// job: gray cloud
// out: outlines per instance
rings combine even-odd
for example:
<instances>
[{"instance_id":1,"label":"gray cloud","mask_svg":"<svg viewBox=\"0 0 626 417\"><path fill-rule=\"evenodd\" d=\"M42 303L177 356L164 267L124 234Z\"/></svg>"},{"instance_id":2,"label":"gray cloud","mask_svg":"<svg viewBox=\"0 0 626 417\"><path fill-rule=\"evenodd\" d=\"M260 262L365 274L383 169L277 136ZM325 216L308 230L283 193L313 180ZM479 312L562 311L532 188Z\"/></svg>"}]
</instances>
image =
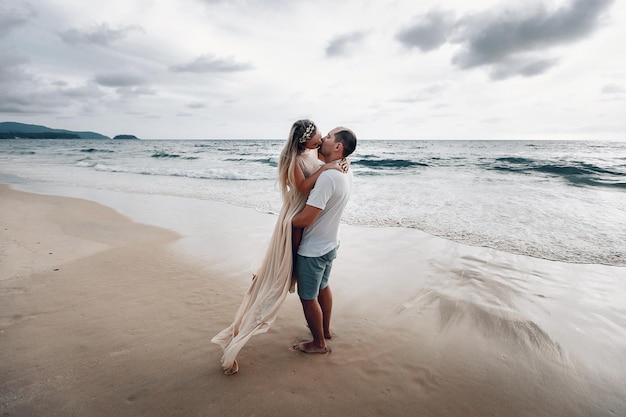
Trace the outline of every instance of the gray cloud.
<instances>
[{"instance_id":1,"label":"gray cloud","mask_svg":"<svg viewBox=\"0 0 626 417\"><path fill-rule=\"evenodd\" d=\"M22 68L23 65L28 63L29 61L28 57L10 50L5 49L0 51L0 55L3 58L0 62L0 89L4 83L10 84L16 81L28 79L29 77Z\"/></svg>"},{"instance_id":2,"label":"gray cloud","mask_svg":"<svg viewBox=\"0 0 626 417\"><path fill-rule=\"evenodd\" d=\"M615 84L608 84L604 86L603 85L602 91L601 89L602 94L621 94L626 92L625 88L619 85Z\"/></svg>"},{"instance_id":3,"label":"gray cloud","mask_svg":"<svg viewBox=\"0 0 626 417\"><path fill-rule=\"evenodd\" d=\"M38 79L28 72L24 66L30 61L24 56L8 50L2 50L0 53L4 59L0 63L0 104L0 113L40 113L45 112L46 106L52 106L49 108L56 108L65 102L64 98L55 103L48 99L50 92L40 83Z\"/></svg>"},{"instance_id":4,"label":"gray cloud","mask_svg":"<svg viewBox=\"0 0 626 417\"><path fill-rule=\"evenodd\" d=\"M54 112L71 104L71 100L61 92L55 90L45 89L45 86L40 85L34 88L29 84L21 84L5 90L0 104L0 113L42 114Z\"/></svg>"},{"instance_id":5,"label":"gray cloud","mask_svg":"<svg viewBox=\"0 0 626 417\"><path fill-rule=\"evenodd\" d=\"M129 72L121 72L117 73L98 74L94 79L96 84L106 87L114 87L117 94L123 99L128 99L148 95L154 95L158 92L149 86L144 78L136 74Z\"/></svg>"},{"instance_id":6,"label":"gray cloud","mask_svg":"<svg viewBox=\"0 0 626 417\"><path fill-rule=\"evenodd\" d=\"M36 13L30 4L26 4L26 10L9 9L2 5L0 5L0 38L5 37L8 33L17 28L26 24L32 17L36 16Z\"/></svg>"},{"instance_id":7,"label":"gray cloud","mask_svg":"<svg viewBox=\"0 0 626 417\"><path fill-rule=\"evenodd\" d=\"M144 32L142 28L138 26L126 26L115 29L110 28L106 23L103 23L86 30L70 29L59 33L59 35L63 41L71 45L82 44L93 44L102 46L106 46L125 37L130 33L136 31Z\"/></svg>"},{"instance_id":8,"label":"gray cloud","mask_svg":"<svg viewBox=\"0 0 626 417\"><path fill-rule=\"evenodd\" d=\"M420 90L403 96L394 100L395 102L406 103L412 103L429 101L438 98L444 92L446 88L445 84L440 83L436 83L423 88Z\"/></svg>"},{"instance_id":9,"label":"gray cloud","mask_svg":"<svg viewBox=\"0 0 626 417\"><path fill-rule=\"evenodd\" d=\"M37 80L25 70L25 66L29 61L28 57L10 50L0 50L0 54L3 58L0 62L0 113L26 113L32 105L32 96L30 92L33 86L37 87Z\"/></svg>"},{"instance_id":10,"label":"gray cloud","mask_svg":"<svg viewBox=\"0 0 626 417\"><path fill-rule=\"evenodd\" d=\"M138 75L130 73L125 73L122 72L118 73L112 73L96 75L94 79L97 84L108 87L122 87L120 88L138 86L142 85L146 83L145 79Z\"/></svg>"},{"instance_id":11,"label":"gray cloud","mask_svg":"<svg viewBox=\"0 0 626 417\"><path fill-rule=\"evenodd\" d=\"M92 83L88 83L82 86L76 87L70 87L64 88L67 83L63 82L55 82L54 84L63 86L64 87L59 89L59 93L65 96L76 99L86 99L99 98L104 96L106 94L101 90L100 90L96 84Z\"/></svg>"},{"instance_id":12,"label":"gray cloud","mask_svg":"<svg viewBox=\"0 0 626 417\"><path fill-rule=\"evenodd\" d=\"M157 91L151 87L145 86L127 86L123 87L116 88L116 91L123 98L133 98L145 95L156 95Z\"/></svg>"},{"instance_id":13,"label":"gray cloud","mask_svg":"<svg viewBox=\"0 0 626 417\"><path fill-rule=\"evenodd\" d=\"M340 35L331 40L326 48L326 56L333 57L344 55L348 54L351 50L358 46L366 35L362 32L353 32Z\"/></svg>"},{"instance_id":14,"label":"gray cloud","mask_svg":"<svg viewBox=\"0 0 626 417\"><path fill-rule=\"evenodd\" d=\"M97 104L107 95L92 82L79 86L67 87L67 82L59 81L47 83L30 76L27 80L0 85L2 100L0 100L0 113L42 114L49 113L55 113L64 108L75 106L85 106L92 102Z\"/></svg>"},{"instance_id":15,"label":"gray cloud","mask_svg":"<svg viewBox=\"0 0 626 417\"><path fill-rule=\"evenodd\" d=\"M85 109L91 106L101 106L107 102L110 95L99 86L116 87L116 92L123 99L157 93L147 86L144 79L132 74L108 74L100 75L82 85L71 84L62 79L47 79L45 75L37 75L31 71L28 65L30 61L27 57L11 50L0 50L0 54L3 58L0 62L0 114L45 114L54 113L61 114L69 108L81 108Z\"/></svg>"},{"instance_id":16,"label":"gray cloud","mask_svg":"<svg viewBox=\"0 0 626 417\"><path fill-rule=\"evenodd\" d=\"M191 62L170 67L170 71L175 72L188 72L195 73L218 72L234 72L250 70L254 68L252 64L236 62L232 57L223 58L219 58L209 54L200 56Z\"/></svg>"},{"instance_id":17,"label":"gray cloud","mask_svg":"<svg viewBox=\"0 0 626 417\"><path fill-rule=\"evenodd\" d=\"M201 3L203 3L209 6L217 6L226 5L239 8L248 11L255 10L256 12L270 10L283 10L291 8L299 3L292 0L265 0L261 2L257 0L197 0Z\"/></svg>"},{"instance_id":18,"label":"gray cloud","mask_svg":"<svg viewBox=\"0 0 626 417\"><path fill-rule=\"evenodd\" d=\"M499 62L492 65L490 75L493 80L500 80L512 77L517 75L527 77L535 76L543 73L558 63L558 59L553 58L551 59L540 59L536 60L526 59L510 59L503 62Z\"/></svg>"},{"instance_id":19,"label":"gray cloud","mask_svg":"<svg viewBox=\"0 0 626 417\"><path fill-rule=\"evenodd\" d=\"M16 97L6 96L0 104L0 113L15 114L26 113L30 113L25 110L27 103L19 102L16 101L20 100Z\"/></svg>"},{"instance_id":20,"label":"gray cloud","mask_svg":"<svg viewBox=\"0 0 626 417\"><path fill-rule=\"evenodd\" d=\"M418 18L413 26L403 29L398 33L396 38L404 45L410 47L416 47L422 51L426 52L438 48L447 42L448 38L455 26L455 21L454 14L450 12L436 11L430 11L425 16Z\"/></svg>"},{"instance_id":21,"label":"gray cloud","mask_svg":"<svg viewBox=\"0 0 626 417\"><path fill-rule=\"evenodd\" d=\"M558 58L545 58L546 50L553 47L574 42L584 38L598 28L604 12L615 0L572 0L571 2L555 10L549 10L545 7L523 10L504 10L497 12L487 12L465 16L455 22L451 19L449 14L441 12L431 12L421 18L412 26L404 29L398 33L397 38L404 46L427 51L437 48L445 43L458 44L459 48L451 63L463 69L487 67L493 79L502 79L517 75L528 77L543 73L557 64Z\"/></svg>"},{"instance_id":22,"label":"gray cloud","mask_svg":"<svg viewBox=\"0 0 626 417\"><path fill-rule=\"evenodd\" d=\"M614 1L612 0L573 0L570 4L551 12L543 8L538 8L530 12L507 12L494 16L489 13L468 17L460 21L457 27L458 31L457 40L465 39L463 50L457 55L456 60L460 67L468 68L501 61L515 54L539 51L554 46L572 42L583 38L591 33L596 28L601 12Z\"/></svg>"},{"instance_id":23,"label":"gray cloud","mask_svg":"<svg viewBox=\"0 0 626 417\"><path fill-rule=\"evenodd\" d=\"M0 113L40 114L58 111L63 108L101 98L104 94L95 83L90 82L82 86L75 86L69 87L67 82L61 79L53 80L47 80L45 76L32 74L28 65L30 61L26 56L11 50L0 50L0 56L4 57L0 62Z\"/></svg>"},{"instance_id":24,"label":"gray cloud","mask_svg":"<svg viewBox=\"0 0 626 417\"><path fill-rule=\"evenodd\" d=\"M206 107L206 106L204 103L200 102L191 102L193 103L189 103L186 107L190 108L191 109L200 109Z\"/></svg>"}]
</instances>

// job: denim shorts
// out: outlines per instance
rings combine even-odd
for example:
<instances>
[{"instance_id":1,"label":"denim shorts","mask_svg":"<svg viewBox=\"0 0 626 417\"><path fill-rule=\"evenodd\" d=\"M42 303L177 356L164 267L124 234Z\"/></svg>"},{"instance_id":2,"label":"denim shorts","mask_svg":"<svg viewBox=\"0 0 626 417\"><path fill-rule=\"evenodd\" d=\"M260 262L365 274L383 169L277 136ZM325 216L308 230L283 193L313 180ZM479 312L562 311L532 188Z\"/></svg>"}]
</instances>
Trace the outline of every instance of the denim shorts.
<instances>
[{"instance_id":1,"label":"denim shorts","mask_svg":"<svg viewBox=\"0 0 626 417\"><path fill-rule=\"evenodd\" d=\"M312 300L317 298L320 290L328 287L328 280L331 270L333 261L337 255L337 249L334 249L326 254L319 257L306 257L301 255L297 255L295 269L297 278L298 290L298 294L301 299L308 300Z\"/></svg>"}]
</instances>

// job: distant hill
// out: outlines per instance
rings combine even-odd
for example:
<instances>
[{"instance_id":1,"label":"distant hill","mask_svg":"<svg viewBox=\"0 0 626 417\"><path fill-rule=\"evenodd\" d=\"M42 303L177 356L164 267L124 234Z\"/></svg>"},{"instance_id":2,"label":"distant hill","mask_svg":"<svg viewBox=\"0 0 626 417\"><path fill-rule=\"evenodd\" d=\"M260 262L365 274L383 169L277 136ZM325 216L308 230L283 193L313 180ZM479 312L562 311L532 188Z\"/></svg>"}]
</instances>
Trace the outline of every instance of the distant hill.
<instances>
[{"instance_id":1,"label":"distant hill","mask_svg":"<svg viewBox=\"0 0 626 417\"><path fill-rule=\"evenodd\" d=\"M116 140L135 140L139 139L135 136L133 135L124 134L120 134L122 135L117 135L112 139Z\"/></svg>"},{"instance_id":2,"label":"distant hill","mask_svg":"<svg viewBox=\"0 0 626 417\"><path fill-rule=\"evenodd\" d=\"M61 129L54 129L44 126L11 122L0 122L0 139L26 138L45 139L110 139L109 137L95 132L78 132Z\"/></svg>"}]
</instances>

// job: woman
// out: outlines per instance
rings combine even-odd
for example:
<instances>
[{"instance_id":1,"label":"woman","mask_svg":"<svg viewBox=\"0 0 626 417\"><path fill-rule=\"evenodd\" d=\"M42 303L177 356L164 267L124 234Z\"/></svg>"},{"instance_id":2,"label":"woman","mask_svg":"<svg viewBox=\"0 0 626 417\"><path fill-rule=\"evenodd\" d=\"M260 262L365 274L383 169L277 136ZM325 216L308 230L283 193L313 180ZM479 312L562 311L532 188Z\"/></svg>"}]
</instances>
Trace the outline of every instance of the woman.
<instances>
[{"instance_id":1,"label":"woman","mask_svg":"<svg viewBox=\"0 0 626 417\"><path fill-rule=\"evenodd\" d=\"M278 311L288 292L293 292L294 285L292 275L294 254L303 230L292 230L291 219L304 207L308 195L320 174L327 169L336 169L344 171L348 168L346 161L336 161L320 166L317 149L321 144L321 135L313 121L306 119L295 122L291 129L289 137L281 153L278 168L278 177L282 194L283 204L262 264L255 275L232 324L214 337L211 341L221 346L224 352L221 361L225 374L233 374L238 371L237 354L253 335L266 332L277 316Z\"/></svg>"}]
</instances>

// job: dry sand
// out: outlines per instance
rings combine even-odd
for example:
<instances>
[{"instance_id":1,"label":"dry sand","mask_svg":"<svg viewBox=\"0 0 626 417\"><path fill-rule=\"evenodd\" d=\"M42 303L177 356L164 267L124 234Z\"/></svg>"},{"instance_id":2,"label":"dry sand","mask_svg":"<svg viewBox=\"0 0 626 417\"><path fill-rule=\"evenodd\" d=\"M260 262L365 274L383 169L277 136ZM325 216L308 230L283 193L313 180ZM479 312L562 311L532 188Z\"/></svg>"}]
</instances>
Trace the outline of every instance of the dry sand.
<instances>
[{"instance_id":1,"label":"dry sand","mask_svg":"<svg viewBox=\"0 0 626 417\"><path fill-rule=\"evenodd\" d=\"M372 288L374 280L363 286L355 285L363 271L356 266L360 258L376 249L376 229L349 230L332 276L336 279L333 352L327 355L308 355L290 350L292 343L309 337L298 299L290 295L270 332L255 337L239 355L240 374L223 376L219 362L221 350L208 340L231 321L249 277L246 270L227 275L219 265L198 265L173 250L180 236L165 229L134 223L111 209L86 200L22 193L0 184L0 408L3 416L492 416L589 416L618 415L625 410L619 391L603 381L600 389L591 372L571 361L548 340L540 356L527 346L484 337L492 327L482 332L462 320L450 330L460 306L426 302L423 308L410 308L429 294L409 283L410 276L427 272L405 273L406 293ZM388 265L366 264L369 274L390 281L397 271L410 269L405 259L383 251ZM424 237L424 255L449 250L441 240ZM507 329L517 326L502 320L481 320ZM339 276L353 277L341 285ZM463 314L473 316L470 307Z\"/></svg>"}]
</instances>

